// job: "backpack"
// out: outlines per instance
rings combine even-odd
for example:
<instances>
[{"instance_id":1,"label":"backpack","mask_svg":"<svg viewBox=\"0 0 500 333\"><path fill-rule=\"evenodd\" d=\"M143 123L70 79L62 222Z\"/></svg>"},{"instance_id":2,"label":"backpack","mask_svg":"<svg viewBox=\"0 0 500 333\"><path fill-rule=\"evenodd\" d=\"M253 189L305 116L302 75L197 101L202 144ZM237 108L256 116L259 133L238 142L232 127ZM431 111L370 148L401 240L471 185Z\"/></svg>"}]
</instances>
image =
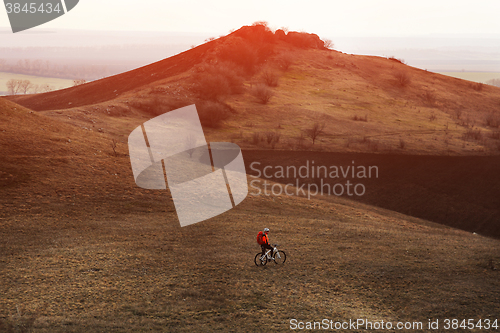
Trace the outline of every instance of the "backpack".
<instances>
[{"instance_id":1,"label":"backpack","mask_svg":"<svg viewBox=\"0 0 500 333\"><path fill-rule=\"evenodd\" d=\"M263 245L264 244L263 237L264 235L262 231L259 231L258 235L257 236L257 242L259 245Z\"/></svg>"}]
</instances>

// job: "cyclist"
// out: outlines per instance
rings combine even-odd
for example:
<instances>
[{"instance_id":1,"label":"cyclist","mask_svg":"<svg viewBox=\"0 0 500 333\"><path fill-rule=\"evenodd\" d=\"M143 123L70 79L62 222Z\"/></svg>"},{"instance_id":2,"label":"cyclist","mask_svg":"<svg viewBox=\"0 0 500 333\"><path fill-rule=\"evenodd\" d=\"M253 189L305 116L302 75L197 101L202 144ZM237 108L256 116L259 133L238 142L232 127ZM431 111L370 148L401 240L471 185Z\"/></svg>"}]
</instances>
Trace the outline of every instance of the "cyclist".
<instances>
[{"instance_id":1,"label":"cyclist","mask_svg":"<svg viewBox=\"0 0 500 333\"><path fill-rule=\"evenodd\" d=\"M264 255L267 249L269 249L271 250L270 257L271 255L271 260L274 260L273 253L273 249L274 249L269 243L269 239L268 235L269 231L269 228L264 228L263 231L264 235L263 233L262 239L263 243L261 245L262 251L262 255Z\"/></svg>"}]
</instances>

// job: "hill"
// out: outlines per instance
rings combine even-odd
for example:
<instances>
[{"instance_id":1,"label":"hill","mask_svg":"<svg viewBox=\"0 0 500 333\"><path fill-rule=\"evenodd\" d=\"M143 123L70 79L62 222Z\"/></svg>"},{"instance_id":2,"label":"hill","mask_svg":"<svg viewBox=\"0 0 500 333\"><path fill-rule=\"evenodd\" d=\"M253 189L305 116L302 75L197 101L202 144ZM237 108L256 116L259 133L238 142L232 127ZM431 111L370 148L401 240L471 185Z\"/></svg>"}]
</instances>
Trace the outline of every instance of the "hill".
<instances>
[{"instance_id":1,"label":"hill","mask_svg":"<svg viewBox=\"0 0 500 333\"><path fill-rule=\"evenodd\" d=\"M216 129L207 129L207 135L216 139L232 140L246 149L306 150L446 155L498 155L500 151L500 88L453 78L410 67L399 59L345 54L325 48L318 36L311 34L277 31L273 33L263 25L240 28L230 34L156 63L132 71L64 90L38 95L21 95L8 98L33 110L54 114L53 110L69 115L74 119L94 117L95 122L102 118L109 131L125 137L137 122L117 131L113 127L116 122L108 120L107 116L126 118L155 115L186 105L197 104L205 124ZM324 123L325 127L314 144L308 134L315 123ZM269 101L264 104L256 89L259 84L264 84L271 95ZM275 137L267 143L268 134Z\"/></svg>"},{"instance_id":2,"label":"hill","mask_svg":"<svg viewBox=\"0 0 500 333\"><path fill-rule=\"evenodd\" d=\"M98 214L98 209L104 207L123 211L123 206L131 206L132 211L134 205L123 201L130 192L137 200L150 191L137 190L134 180L126 176L130 173L130 163L126 154L113 151L112 139L106 134L86 128L79 128L56 119L37 113L0 98L0 142L2 149L2 158L0 162L0 207L2 207L2 218L8 216L47 216L60 218L82 212L87 215ZM118 142L119 150L124 149Z\"/></svg>"}]
</instances>

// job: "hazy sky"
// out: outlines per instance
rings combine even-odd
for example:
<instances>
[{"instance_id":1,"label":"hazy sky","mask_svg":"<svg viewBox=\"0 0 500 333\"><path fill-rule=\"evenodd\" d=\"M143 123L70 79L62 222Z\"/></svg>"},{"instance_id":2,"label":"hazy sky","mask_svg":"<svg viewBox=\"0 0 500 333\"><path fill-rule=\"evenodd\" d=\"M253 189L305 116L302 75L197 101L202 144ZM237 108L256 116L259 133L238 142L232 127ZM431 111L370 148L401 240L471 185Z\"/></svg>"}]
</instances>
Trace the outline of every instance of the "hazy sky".
<instances>
[{"instance_id":1,"label":"hazy sky","mask_svg":"<svg viewBox=\"0 0 500 333\"><path fill-rule=\"evenodd\" d=\"M225 34L230 30L246 25L258 20L268 21L272 27L288 27L292 30L302 30L316 33L322 36L389 36L439 34L468 34L487 33L500 34L500 0L459 1L421 0L416 1L392 0L375 1L371 0L351 0L347 1L311 0L258 0L246 1L224 0L151 0L147 1L115 0L80 0L79 4L66 15L34 29L58 29L62 28L75 29L139 31L160 31L201 32L219 34ZM0 27L10 27L6 11L2 9L0 13Z\"/></svg>"}]
</instances>

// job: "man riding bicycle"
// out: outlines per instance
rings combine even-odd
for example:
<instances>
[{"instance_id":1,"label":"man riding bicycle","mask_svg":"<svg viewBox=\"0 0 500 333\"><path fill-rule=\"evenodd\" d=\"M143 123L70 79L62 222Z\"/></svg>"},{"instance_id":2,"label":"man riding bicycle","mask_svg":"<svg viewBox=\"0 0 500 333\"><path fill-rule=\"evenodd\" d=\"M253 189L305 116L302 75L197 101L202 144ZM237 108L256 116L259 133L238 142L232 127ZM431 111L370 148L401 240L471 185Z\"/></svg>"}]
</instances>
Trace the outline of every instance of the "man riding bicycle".
<instances>
[{"instance_id":1,"label":"man riding bicycle","mask_svg":"<svg viewBox=\"0 0 500 333\"><path fill-rule=\"evenodd\" d=\"M269 228L264 228L263 230L258 232L257 237L257 242L261 247L262 251L256 254L254 260L255 265L259 267L264 266L271 261L275 264L281 264L285 263L286 259L286 252L277 249L277 244L270 245L269 240Z\"/></svg>"},{"instance_id":2,"label":"man riding bicycle","mask_svg":"<svg viewBox=\"0 0 500 333\"><path fill-rule=\"evenodd\" d=\"M261 243L260 243L262 251L262 255L264 255L267 249L270 249L271 251L271 255L270 253L271 259L272 260L274 260L273 253L274 248L269 244L269 237L268 239L269 228L264 228L262 237L261 238Z\"/></svg>"}]
</instances>

